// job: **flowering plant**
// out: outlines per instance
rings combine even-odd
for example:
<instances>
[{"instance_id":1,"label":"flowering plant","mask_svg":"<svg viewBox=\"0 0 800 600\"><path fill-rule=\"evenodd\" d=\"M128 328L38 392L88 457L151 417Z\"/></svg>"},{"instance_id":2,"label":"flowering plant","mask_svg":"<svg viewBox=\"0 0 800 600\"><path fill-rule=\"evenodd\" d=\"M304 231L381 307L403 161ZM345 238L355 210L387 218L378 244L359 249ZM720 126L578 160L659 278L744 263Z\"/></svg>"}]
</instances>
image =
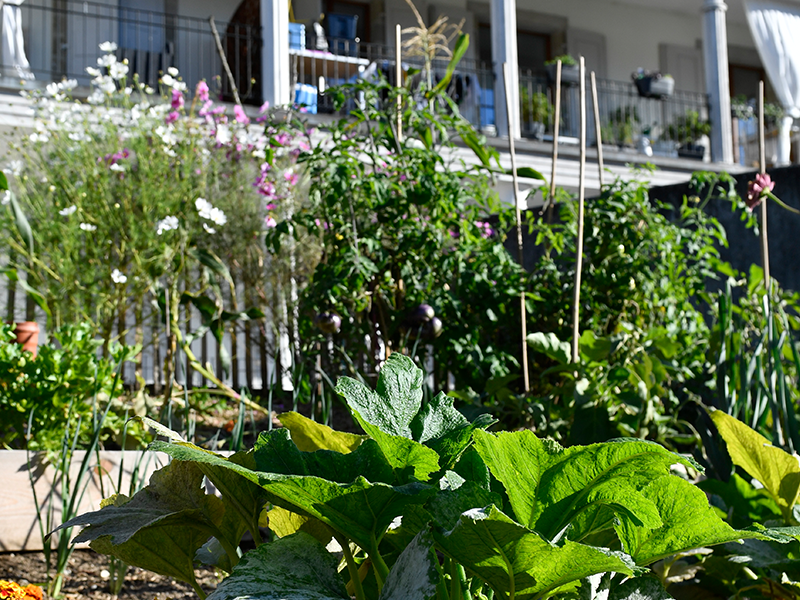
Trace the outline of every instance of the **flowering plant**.
<instances>
[{"instance_id":1,"label":"flowering plant","mask_svg":"<svg viewBox=\"0 0 800 600\"><path fill-rule=\"evenodd\" d=\"M234 280L252 288L262 287L264 266L261 233L280 212L265 190L282 190L285 196L295 182L276 166L285 155L292 162L292 138L262 124L272 118L266 104L251 118L240 105L230 114L229 107L214 104L207 83L200 81L191 97L177 70L171 67L161 78L159 91L141 83L114 55L114 43L101 44L104 53L87 72L94 78L87 104L70 99L75 80L49 84L44 91L31 94L36 112L34 132L15 145L9 171L21 205L35 233L37 252L31 252L8 216L1 233L13 251L13 267L28 271L28 282L41 293L51 311L54 325L88 319L106 340L125 335L127 307L132 307L139 337L147 319L148 299L156 299L162 314L168 307L176 320L181 298L202 308L204 322L221 338L223 329L221 284L227 283L226 297L233 299ZM198 299L205 293L213 295L210 303Z\"/></svg>"},{"instance_id":2,"label":"flowering plant","mask_svg":"<svg viewBox=\"0 0 800 600\"><path fill-rule=\"evenodd\" d=\"M785 209L800 215L798 210L789 206L779 199L772 191L775 186L775 182L771 180L770 175L765 173L758 173L754 180L748 182L748 188L746 196L746 202L747 210L751 212L760 204L765 197L773 200L780 206Z\"/></svg>"},{"instance_id":3,"label":"flowering plant","mask_svg":"<svg viewBox=\"0 0 800 600\"><path fill-rule=\"evenodd\" d=\"M41 587L31 584L24 586L12 581L6 580L0 580L0 600L42 600L43 596L43 591Z\"/></svg>"}]
</instances>

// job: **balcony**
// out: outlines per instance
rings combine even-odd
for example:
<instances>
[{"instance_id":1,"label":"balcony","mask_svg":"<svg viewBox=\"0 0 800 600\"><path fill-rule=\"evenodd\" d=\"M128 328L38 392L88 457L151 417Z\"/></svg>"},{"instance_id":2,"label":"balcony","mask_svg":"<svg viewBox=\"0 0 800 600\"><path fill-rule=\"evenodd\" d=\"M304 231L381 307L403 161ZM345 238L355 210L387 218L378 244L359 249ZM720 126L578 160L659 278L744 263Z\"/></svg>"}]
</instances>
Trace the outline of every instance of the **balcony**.
<instances>
[{"instance_id":1,"label":"balcony","mask_svg":"<svg viewBox=\"0 0 800 600\"><path fill-rule=\"evenodd\" d=\"M45 0L29 0L21 6L22 28L26 52L30 66L28 74L21 71L4 56L0 70L4 87L18 87L21 77L33 75L34 79L25 83L27 87L45 84L65 78L75 79L82 85L88 85L90 79L84 68L94 66L99 55L99 44L106 41L116 42L118 60L127 59L132 73L137 73L141 82L155 87L161 73L172 67L177 68L191 90L201 78L218 84L216 90L223 99L232 97L232 86L224 71L209 21L204 19L138 9L87 1L63 0L52 2ZM261 93L258 84L262 41L260 27L244 24L217 22L216 26L237 87L242 98L254 104L260 102Z\"/></svg>"}]
</instances>

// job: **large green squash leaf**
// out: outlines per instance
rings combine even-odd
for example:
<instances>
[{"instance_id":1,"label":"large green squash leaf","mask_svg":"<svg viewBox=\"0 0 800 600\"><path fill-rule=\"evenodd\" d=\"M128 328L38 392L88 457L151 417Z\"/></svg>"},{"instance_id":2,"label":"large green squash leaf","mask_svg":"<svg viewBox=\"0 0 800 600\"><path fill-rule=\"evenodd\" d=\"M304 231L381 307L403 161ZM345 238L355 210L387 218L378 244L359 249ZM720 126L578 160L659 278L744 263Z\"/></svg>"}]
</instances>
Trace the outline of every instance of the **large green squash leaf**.
<instances>
[{"instance_id":1,"label":"large green squash leaf","mask_svg":"<svg viewBox=\"0 0 800 600\"><path fill-rule=\"evenodd\" d=\"M800 493L800 468L797 458L774 446L765 438L743 423L721 411L715 410L710 415L720 434L725 441L733 463L742 468L752 477L758 480L778 505L786 522L791 522L792 508L797 501Z\"/></svg>"},{"instance_id":2,"label":"large green squash leaf","mask_svg":"<svg viewBox=\"0 0 800 600\"><path fill-rule=\"evenodd\" d=\"M216 455L181 444L153 443L154 447L178 460L203 462L208 470L229 469L263 488L271 502L293 512L318 519L366 549L379 540L391 522L410 505L422 504L436 491L434 487L417 482L400 486L393 486L382 483L372 483L360 475L348 484L334 482L315 475L255 471ZM275 455L268 460L272 466L278 465L281 447L289 453L284 464L284 472L296 469L324 470L321 463L327 455L338 466L341 459L349 459L361 465L360 453L377 452L375 448L370 451L371 439L364 442L354 451L346 455L323 451L292 456L286 431L277 430L274 435L261 437L268 444L277 441L278 446L266 450ZM343 464L343 469L353 469L353 465ZM257 445L256 454L257 464L259 455Z\"/></svg>"},{"instance_id":3,"label":"large green squash leaf","mask_svg":"<svg viewBox=\"0 0 800 600\"><path fill-rule=\"evenodd\" d=\"M655 444L639 441L623 441L564 448L554 442L541 440L529 431L495 434L475 432L476 448L493 474L504 486L517 519L524 525L539 532L548 539L552 539L568 525L572 525L574 539L580 539L601 527L607 527L611 510L618 519L629 522L633 526L652 529L662 524L654 503L640 492L654 479L668 476L670 465L677 463L692 464Z\"/></svg>"},{"instance_id":4,"label":"large green squash leaf","mask_svg":"<svg viewBox=\"0 0 800 600\"><path fill-rule=\"evenodd\" d=\"M196 464L173 462L151 475L150 484L129 499L119 496L101 510L81 515L64 523L61 528L86 525L74 542L91 542L91 547L101 553L115 556L132 565L190 583L195 583L193 563L197 552L209 538L217 532L225 511L222 501L214 495L206 495L201 486L203 474Z\"/></svg>"},{"instance_id":5,"label":"large green squash leaf","mask_svg":"<svg viewBox=\"0 0 800 600\"><path fill-rule=\"evenodd\" d=\"M608 600L673 600L673 597L666 591L661 583L657 578L650 576L629 579L620 585L612 588Z\"/></svg>"},{"instance_id":6,"label":"large green squash leaf","mask_svg":"<svg viewBox=\"0 0 800 600\"><path fill-rule=\"evenodd\" d=\"M499 597L505 598L511 595L517 600L544 598L549 592L593 574L611 571L633 575L634 564L625 555L569 541L560 546L553 545L538 534L516 523L494 506L465 512L451 531L435 534L435 539L444 552L462 564L468 571L488 583Z\"/></svg>"},{"instance_id":7,"label":"large green squash leaf","mask_svg":"<svg viewBox=\"0 0 800 600\"><path fill-rule=\"evenodd\" d=\"M297 533L261 546L247 553L229 576L220 583L216 590L209 595L207 600L232 600L237 599L260 600L351 600L337 571L337 559L316 540L306 533Z\"/></svg>"},{"instance_id":8,"label":"large green squash leaf","mask_svg":"<svg viewBox=\"0 0 800 600\"><path fill-rule=\"evenodd\" d=\"M759 533L734 530L718 516L710 506L704 493L692 484L678 477L659 477L643 490L643 494L657 506L663 525L649 530L643 527L636 527L624 522L619 525L617 529L624 550L632 556L637 565L644 566L678 552L749 538L760 538Z\"/></svg>"},{"instance_id":9,"label":"large green squash leaf","mask_svg":"<svg viewBox=\"0 0 800 600\"><path fill-rule=\"evenodd\" d=\"M298 449L304 452L312 452L318 450L330 450L345 454L354 450L364 441L365 436L356 435L351 433L336 431L331 428L310 419L296 412L281 413L278 417L283 426L291 432L291 437Z\"/></svg>"},{"instance_id":10,"label":"large green squash leaf","mask_svg":"<svg viewBox=\"0 0 800 600\"><path fill-rule=\"evenodd\" d=\"M400 555L391 570L382 588L379 600L428 600L436 596L436 586L439 580L438 570L434 564L433 541L430 530L426 528L418 533L412 541Z\"/></svg>"}]
</instances>

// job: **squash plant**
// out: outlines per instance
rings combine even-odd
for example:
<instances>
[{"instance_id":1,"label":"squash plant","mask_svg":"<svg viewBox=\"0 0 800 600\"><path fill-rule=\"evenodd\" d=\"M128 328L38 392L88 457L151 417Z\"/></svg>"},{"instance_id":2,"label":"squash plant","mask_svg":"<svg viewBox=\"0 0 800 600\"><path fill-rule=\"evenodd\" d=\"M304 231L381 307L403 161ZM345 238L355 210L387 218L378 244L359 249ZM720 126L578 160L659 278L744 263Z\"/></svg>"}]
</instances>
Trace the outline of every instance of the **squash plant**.
<instances>
[{"instance_id":1,"label":"squash plant","mask_svg":"<svg viewBox=\"0 0 800 600\"><path fill-rule=\"evenodd\" d=\"M195 562L214 564L229 574L207 598L301 599L483 599L526 600L576 592L598 573L618 573L613 581L644 575L646 566L674 553L762 534L735 530L717 517L702 491L669 471L673 464L699 469L694 462L652 443L630 439L566 448L527 431L490 433L488 417L469 422L443 393L423 404L423 374L408 357L395 353L385 362L374 390L352 379L341 377L336 388L367 435L340 433L291 412L280 417L286 427L261 434L253 449L224 457L183 441L176 434L151 422L169 441L153 443L152 449L167 453L174 460L153 476L148 486L129 499L119 494L107 500L102 510L77 517L63 526L86 526L75 541L89 541L95 550L191 584L202 599L207 597L194 576ZM245 530L251 533L256 547L243 555L238 547ZM213 483L220 495L205 493L203 476ZM629 584L614 597L628 597L624 590L643 587ZM262 527L270 527L272 542L262 537Z\"/></svg>"}]
</instances>

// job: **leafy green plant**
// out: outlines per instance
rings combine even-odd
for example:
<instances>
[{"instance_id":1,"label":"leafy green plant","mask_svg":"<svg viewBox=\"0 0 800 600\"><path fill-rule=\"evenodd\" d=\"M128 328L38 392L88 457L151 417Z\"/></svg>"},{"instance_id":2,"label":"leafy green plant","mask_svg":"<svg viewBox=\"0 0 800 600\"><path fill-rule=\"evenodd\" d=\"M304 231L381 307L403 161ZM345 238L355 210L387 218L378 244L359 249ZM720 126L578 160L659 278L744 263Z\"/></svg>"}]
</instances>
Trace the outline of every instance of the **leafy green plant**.
<instances>
[{"instance_id":1,"label":"leafy green plant","mask_svg":"<svg viewBox=\"0 0 800 600\"><path fill-rule=\"evenodd\" d=\"M3 447L46 451L54 455L62 448L65 428L72 430L79 448L84 447L92 439L94 422L92 416L95 406L94 399L114 400L114 366L130 359L139 351L134 347L126 347L115 343L110 346L111 359L97 358L102 341L94 338L89 324L66 325L53 334L54 341L40 346L35 360L14 341L13 326L0 324L0 420L4 423L0 435L0 443ZM122 430L123 422L118 411L113 411L103 422L102 439Z\"/></svg>"},{"instance_id":2,"label":"leafy green plant","mask_svg":"<svg viewBox=\"0 0 800 600\"><path fill-rule=\"evenodd\" d=\"M711 125L709 121L705 119L701 119L698 111L694 110L687 110L685 114L679 117L666 128L666 138L677 143L681 146L689 146L697 143L702 136L710 135L711 129Z\"/></svg>"},{"instance_id":3,"label":"leafy green plant","mask_svg":"<svg viewBox=\"0 0 800 600\"><path fill-rule=\"evenodd\" d=\"M530 92L527 87L523 86L520 89L520 102L522 109L522 118L524 123L537 123L548 124L553 117L554 109L543 92Z\"/></svg>"},{"instance_id":4,"label":"leafy green plant","mask_svg":"<svg viewBox=\"0 0 800 600\"><path fill-rule=\"evenodd\" d=\"M696 464L655 444L630 439L565 449L528 431L495 434L485 431L491 420L468 421L452 407L452 400L442 394L423 404L423 373L407 358L395 352L384 364L375 391L350 378L341 378L336 386L367 435L342 434L294 413L282 416L286 427L262 434L253 449L227 458L193 446L161 426L158 432L171 438L152 447L173 457L169 466L156 473L148 486L131 498L115 495L102 510L72 519L63 527L85 526L77 541L90 541L94 549L190 583L203 599L207 597L194 578L194 559L216 564L229 574L208 597L214 600L256 594L264 597L371 598L415 598L478 599L492 596L512 600L543 598L578 590L588 576L611 572L630 577L644 573L644 567L678 552L744 538L761 538L763 534L733 530L716 515L699 489L669 471L673 463L696 469ZM257 547L240 557L236 549L245 529L251 533ZM200 485L205 475L222 495L207 495ZM265 542L258 524L267 524L277 538ZM328 550L335 541L342 558Z\"/></svg>"},{"instance_id":5,"label":"leafy green plant","mask_svg":"<svg viewBox=\"0 0 800 600\"><path fill-rule=\"evenodd\" d=\"M562 63L562 65L569 66L577 66L577 62L575 58L569 54L562 54L555 57L549 60L545 61L545 65L554 65L560 60Z\"/></svg>"}]
</instances>

